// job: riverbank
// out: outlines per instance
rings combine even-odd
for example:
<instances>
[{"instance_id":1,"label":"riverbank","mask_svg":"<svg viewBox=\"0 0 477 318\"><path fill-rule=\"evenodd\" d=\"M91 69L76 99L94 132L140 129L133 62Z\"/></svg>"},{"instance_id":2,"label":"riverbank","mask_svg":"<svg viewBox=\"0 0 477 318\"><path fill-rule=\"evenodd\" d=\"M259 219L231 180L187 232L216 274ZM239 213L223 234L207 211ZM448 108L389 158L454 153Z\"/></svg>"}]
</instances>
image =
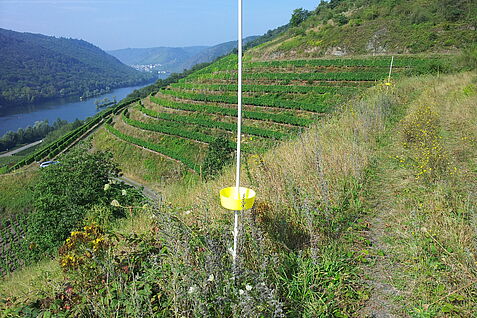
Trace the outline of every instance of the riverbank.
<instances>
[{"instance_id":1,"label":"riverbank","mask_svg":"<svg viewBox=\"0 0 477 318\"><path fill-rule=\"evenodd\" d=\"M13 109L3 109L0 113L0 137L9 131L16 131L20 128L24 128L36 124L34 122L48 120L51 124L59 118L71 122L77 119L82 120L92 116L102 110L96 108L95 100L99 98L106 98L113 99L114 96L118 100L123 99L135 90L142 88L151 84L151 83L141 85L115 89L108 93L103 95L80 101L78 96L65 98L61 98L41 103L20 106Z\"/></svg>"}]
</instances>

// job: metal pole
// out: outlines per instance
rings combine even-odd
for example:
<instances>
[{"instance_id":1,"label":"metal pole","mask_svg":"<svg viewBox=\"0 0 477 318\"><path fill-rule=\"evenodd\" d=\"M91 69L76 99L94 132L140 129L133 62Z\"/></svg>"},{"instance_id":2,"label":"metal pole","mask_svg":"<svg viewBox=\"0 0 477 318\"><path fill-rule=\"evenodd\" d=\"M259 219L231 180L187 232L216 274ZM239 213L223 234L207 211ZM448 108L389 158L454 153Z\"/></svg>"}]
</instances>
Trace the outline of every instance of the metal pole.
<instances>
[{"instance_id":1,"label":"metal pole","mask_svg":"<svg viewBox=\"0 0 477 318\"><path fill-rule=\"evenodd\" d=\"M242 49L242 40L243 36L242 27L242 0L238 0L238 89L237 93L238 97L238 109L237 132L237 148L236 179L236 183L237 197L240 198L240 171L241 149L241 134L242 112ZM234 211L234 235L233 258L233 265L234 277L235 279L236 267L237 250L238 236L238 221L239 211Z\"/></svg>"},{"instance_id":2,"label":"metal pole","mask_svg":"<svg viewBox=\"0 0 477 318\"><path fill-rule=\"evenodd\" d=\"M392 72L393 64L394 56L392 56L392 58L390 66L389 74L388 79L388 83L390 83L391 76Z\"/></svg>"},{"instance_id":3,"label":"metal pole","mask_svg":"<svg viewBox=\"0 0 477 318\"><path fill-rule=\"evenodd\" d=\"M237 191L239 191L240 181L240 170L241 148L241 133L242 111L242 0L238 0L238 7L239 5L238 14L238 89L237 93L238 97L238 111L237 134L237 154L236 177L236 185Z\"/></svg>"}]
</instances>

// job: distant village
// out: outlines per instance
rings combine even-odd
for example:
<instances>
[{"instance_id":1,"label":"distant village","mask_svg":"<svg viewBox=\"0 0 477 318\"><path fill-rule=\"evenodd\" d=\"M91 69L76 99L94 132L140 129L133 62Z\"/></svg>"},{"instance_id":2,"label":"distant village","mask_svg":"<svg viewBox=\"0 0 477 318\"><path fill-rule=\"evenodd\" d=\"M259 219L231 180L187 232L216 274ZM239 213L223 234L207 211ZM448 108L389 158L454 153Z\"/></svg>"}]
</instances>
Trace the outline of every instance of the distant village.
<instances>
[{"instance_id":1,"label":"distant village","mask_svg":"<svg viewBox=\"0 0 477 318\"><path fill-rule=\"evenodd\" d=\"M135 65L130 65L130 66L139 71L152 73L161 74L165 74L169 72L162 70L162 64L151 64L141 65L137 64Z\"/></svg>"}]
</instances>

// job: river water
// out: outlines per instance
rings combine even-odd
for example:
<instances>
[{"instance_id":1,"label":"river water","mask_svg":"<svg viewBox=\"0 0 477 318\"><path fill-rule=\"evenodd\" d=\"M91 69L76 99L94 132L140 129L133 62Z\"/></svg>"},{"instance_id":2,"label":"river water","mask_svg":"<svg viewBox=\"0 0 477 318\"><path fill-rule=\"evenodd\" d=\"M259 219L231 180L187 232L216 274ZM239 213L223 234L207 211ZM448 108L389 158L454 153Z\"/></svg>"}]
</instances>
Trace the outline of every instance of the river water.
<instances>
[{"instance_id":1,"label":"river water","mask_svg":"<svg viewBox=\"0 0 477 318\"><path fill-rule=\"evenodd\" d=\"M16 131L20 128L25 128L32 125L37 121L48 120L51 125L57 118L71 122L77 119L82 120L95 114L101 110L96 108L95 101L100 100L106 97L112 100L114 96L118 102L136 89L152 84L150 83L145 85L114 89L109 93L80 101L78 97L59 98L45 102L15 107L12 109L0 110L0 137L9 131Z\"/></svg>"}]
</instances>

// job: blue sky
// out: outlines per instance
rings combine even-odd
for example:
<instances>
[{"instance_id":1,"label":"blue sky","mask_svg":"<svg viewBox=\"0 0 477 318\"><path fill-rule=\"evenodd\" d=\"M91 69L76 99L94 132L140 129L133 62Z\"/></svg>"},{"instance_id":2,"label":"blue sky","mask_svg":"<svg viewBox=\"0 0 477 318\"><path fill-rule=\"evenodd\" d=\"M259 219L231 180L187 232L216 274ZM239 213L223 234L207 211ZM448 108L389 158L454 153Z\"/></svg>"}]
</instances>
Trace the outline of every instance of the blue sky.
<instances>
[{"instance_id":1,"label":"blue sky","mask_svg":"<svg viewBox=\"0 0 477 318\"><path fill-rule=\"evenodd\" d=\"M37 33L82 39L92 43L106 50L134 47L213 45L235 39L237 31L237 0L67 0L0 0L0 28L10 29L16 31ZM287 23L293 10L301 7L312 11L321 0L244 0L244 35L262 35L268 30Z\"/></svg>"}]
</instances>

